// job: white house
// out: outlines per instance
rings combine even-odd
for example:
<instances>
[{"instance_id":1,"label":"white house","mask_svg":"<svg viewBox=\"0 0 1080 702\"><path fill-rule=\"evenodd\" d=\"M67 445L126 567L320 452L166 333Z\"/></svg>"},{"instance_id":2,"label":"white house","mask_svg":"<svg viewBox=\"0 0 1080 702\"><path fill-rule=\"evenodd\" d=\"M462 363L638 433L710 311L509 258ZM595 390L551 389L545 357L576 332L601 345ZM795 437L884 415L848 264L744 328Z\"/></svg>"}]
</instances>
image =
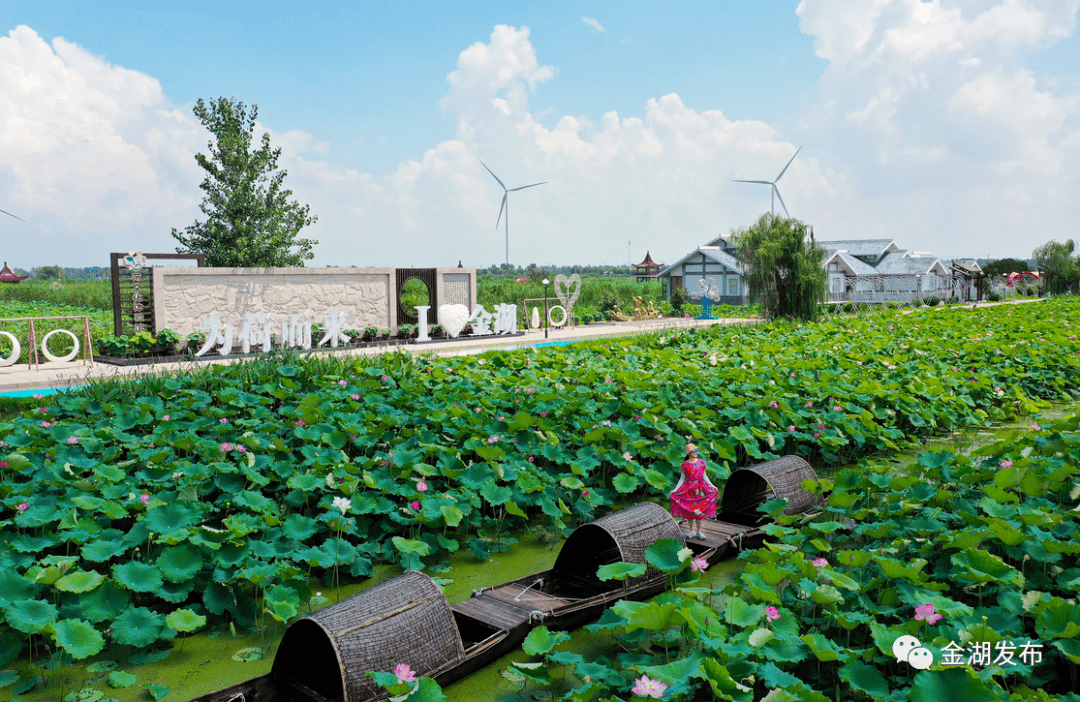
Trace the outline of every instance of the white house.
<instances>
[{"instance_id":1,"label":"white house","mask_svg":"<svg viewBox=\"0 0 1080 702\"><path fill-rule=\"evenodd\" d=\"M721 236L690 253L658 272L656 277L664 281L664 288L669 297L673 290L681 287L686 289L692 296L699 291L700 280L704 279L711 289L714 285L720 294L719 304L741 305L746 303L746 287L743 274L743 266L732 253L730 241L725 237Z\"/></svg>"}]
</instances>

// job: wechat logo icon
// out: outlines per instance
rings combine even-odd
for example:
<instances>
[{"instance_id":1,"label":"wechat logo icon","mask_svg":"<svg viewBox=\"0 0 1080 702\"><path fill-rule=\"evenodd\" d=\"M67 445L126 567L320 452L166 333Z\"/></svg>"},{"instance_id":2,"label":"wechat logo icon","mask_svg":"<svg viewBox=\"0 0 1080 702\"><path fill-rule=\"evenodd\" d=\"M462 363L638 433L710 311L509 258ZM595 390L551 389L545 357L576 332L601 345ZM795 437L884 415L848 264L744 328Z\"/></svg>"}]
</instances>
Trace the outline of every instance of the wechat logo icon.
<instances>
[{"instance_id":1,"label":"wechat logo icon","mask_svg":"<svg viewBox=\"0 0 1080 702\"><path fill-rule=\"evenodd\" d=\"M892 649L894 656L901 661L907 662L913 667L920 670L927 670L933 663L933 655L931 651L923 646L918 639L910 635L905 635L896 639Z\"/></svg>"}]
</instances>

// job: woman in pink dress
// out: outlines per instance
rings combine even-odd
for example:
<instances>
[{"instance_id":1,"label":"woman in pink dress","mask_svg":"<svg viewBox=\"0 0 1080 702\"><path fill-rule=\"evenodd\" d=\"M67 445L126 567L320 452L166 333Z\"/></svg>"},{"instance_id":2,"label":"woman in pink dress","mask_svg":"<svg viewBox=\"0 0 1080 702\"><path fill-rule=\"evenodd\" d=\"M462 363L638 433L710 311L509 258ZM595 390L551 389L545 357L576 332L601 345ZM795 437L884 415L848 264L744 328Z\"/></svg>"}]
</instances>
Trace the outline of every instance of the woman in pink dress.
<instances>
[{"instance_id":1,"label":"woman in pink dress","mask_svg":"<svg viewBox=\"0 0 1080 702\"><path fill-rule=\"evenodd\" d=\"M690 442L686 446L687 459L682 465L680 479L675 489L670 495L672 515L677 519L687 519L689 523L689 531L686 535L692 538L704 538L701 529L701 519L712 519L716 513L718 490L711 482L706 474L706 463L698 457L698 448Z\"/></svg>"}]
</instances>

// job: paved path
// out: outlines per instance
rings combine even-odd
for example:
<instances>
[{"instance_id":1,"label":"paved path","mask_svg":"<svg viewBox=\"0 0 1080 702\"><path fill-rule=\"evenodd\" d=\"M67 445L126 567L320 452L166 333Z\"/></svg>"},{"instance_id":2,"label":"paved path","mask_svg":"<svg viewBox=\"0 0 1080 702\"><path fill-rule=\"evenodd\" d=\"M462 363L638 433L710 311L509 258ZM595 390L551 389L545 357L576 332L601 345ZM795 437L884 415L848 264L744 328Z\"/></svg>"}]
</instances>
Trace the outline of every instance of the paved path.
<instances>
[{"instance_id":1,"label":"paved path","mask_svg":"<svg viewBox=\"0 0 1080 702\"><path fill-rule=\"evenodd\" d=\"M470 354L499 349L510 349L543 344L629 335L672 329L709 326L719 324L753 324L761 321L735 318L706 321L687 319L664 318L639 322L619 322L551 330L546 339L543 330L535 330L516 337L486 337L456 341L440 341L423 344L412 344L395 347L352 349L330 352L343 355L371 355L402 350L420 354L429 353L445 356ZM92 378L132 377L149 373L159 373L192 368L193 364L188 362L133 366L118 366L102 363L85 364L81 359L62 363L46 362L29 369L22 364L0 369L0 394L5 393L82 385ZM233 363L240 359L221 359L223 360L195 362L194 367L200 367L208 363Z\"/></svg>"}]
</instances>

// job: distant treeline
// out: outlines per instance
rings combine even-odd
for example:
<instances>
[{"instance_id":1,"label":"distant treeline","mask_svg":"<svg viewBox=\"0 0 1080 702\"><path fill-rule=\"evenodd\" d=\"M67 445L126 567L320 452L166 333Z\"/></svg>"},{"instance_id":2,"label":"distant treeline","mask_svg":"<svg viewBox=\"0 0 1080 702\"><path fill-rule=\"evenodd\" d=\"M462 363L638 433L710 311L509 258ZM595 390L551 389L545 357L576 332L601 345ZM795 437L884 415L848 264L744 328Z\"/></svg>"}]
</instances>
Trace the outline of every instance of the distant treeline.
<instances>
[{"instance_id":1,"label":"distant treeline","mask_svg":"<svg viewBox=\"0 0 1080 702\"><path fill-rule=\"evenodd\" d=\"M549 266L544 267L533 264L524 267L501 264L479 269L478 276L489 276L538 279L559 274L577 274L588 277L601 276L628 276L633 275L635 271L634 267L623 265L589 265Z\"/></svg>"},{"instance_id":2,"label":"distant treeline","mask_svg":"<svg viewBox=\"0 0 1080 702\"><path fill-rule=\"evenodd\" d=\"M19 268L14 268L13 271L16 275L29 277L35 279L101 279L110 277L110 269L106 267L97 267L70 268L55 266L43 266L34 268L29 271Z\"/></svg>"}]
</instances>

